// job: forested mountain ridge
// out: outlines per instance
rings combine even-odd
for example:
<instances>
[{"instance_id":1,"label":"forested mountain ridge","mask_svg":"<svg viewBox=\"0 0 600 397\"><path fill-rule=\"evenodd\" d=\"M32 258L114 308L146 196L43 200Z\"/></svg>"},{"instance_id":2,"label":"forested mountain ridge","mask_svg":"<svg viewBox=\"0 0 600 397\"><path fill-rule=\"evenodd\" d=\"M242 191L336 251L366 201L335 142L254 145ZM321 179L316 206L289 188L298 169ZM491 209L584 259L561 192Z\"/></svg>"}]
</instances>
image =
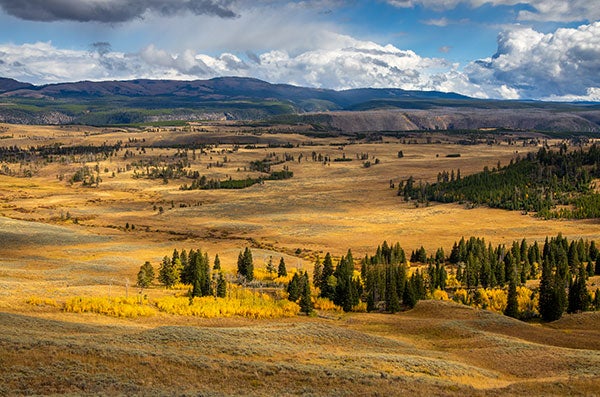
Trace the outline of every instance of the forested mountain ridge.
<instances>
[{"instance_id":1,"label":"forested mountain ridge","mask_svg":"<svg viewBox=\"0 0 600 397\"><path fill-rule=\"evenodd\" d=\"M182 81L174 80L87 81L36 86L0 77L0 122L25 124L78 124L101 125L128 124L168 121L190 121L223 119L238 120L267 120L271 123L300 123L312 125L317 118L319 127L334 131L349 132L475 129L480 128L505 128L517 130L600 132L600 105L587 103L570 104L526 101L507 101L474 99L459 94L434 91L419 91L390 88L366 88L339 90L300 87L286 84L273 84L253 78L223 77L207 80Z\"/></svg>"}]
</instances>

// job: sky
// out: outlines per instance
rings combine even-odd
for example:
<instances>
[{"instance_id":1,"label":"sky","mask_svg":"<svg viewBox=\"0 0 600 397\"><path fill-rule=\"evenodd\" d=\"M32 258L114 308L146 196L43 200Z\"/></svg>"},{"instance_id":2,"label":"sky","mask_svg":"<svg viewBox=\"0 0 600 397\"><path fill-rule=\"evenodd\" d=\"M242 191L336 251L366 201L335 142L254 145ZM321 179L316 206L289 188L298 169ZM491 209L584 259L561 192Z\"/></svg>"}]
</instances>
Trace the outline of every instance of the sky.
<instances>
[{"instance_id":1,"label":"sky","mask_svg":"<svg viewBox=\"0 0 600 397\"><path fill-rule=\"evenodd\" d=\"M0 0L0 76L36 84L79 81L126 80L140 78L191 80L227 76L255 77L270 82L331 89L345 89L367 87L454 92L478 98L525 99L568 101L600 101L600 0L278 0Z\"/></svg>"}]
</instances>

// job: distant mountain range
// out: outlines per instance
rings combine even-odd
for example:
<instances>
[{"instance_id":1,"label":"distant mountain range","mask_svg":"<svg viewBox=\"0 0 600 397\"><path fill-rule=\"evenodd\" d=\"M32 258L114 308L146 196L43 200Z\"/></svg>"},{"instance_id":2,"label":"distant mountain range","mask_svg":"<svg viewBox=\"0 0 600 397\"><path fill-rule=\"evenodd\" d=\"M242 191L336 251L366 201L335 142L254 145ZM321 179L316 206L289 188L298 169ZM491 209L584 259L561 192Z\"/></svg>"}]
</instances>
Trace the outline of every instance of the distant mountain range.
<instances>
[{"instance_id":1,"label":"distant mountain range","mask_svg":"<svg viewBox=\"0 0 600 397\"><path fill-rule=\"evenodd\" d=\"M0 77L0 121L27 124L78 124L105 125L224 119L253 120L281 120L312 123L320 119L323 127L346 131L367 131L425 129L471 129L487 127L546 130L550 131L573 130L588 132L600 132L600 104L576 104L518 101L479 100L454 93L367 88L338 91L334 90L300 87L284 84L272 84L258 79L235 77L224 77L207 80L184 81L172 80L143 80L62 83L38 86ZM315 112L326 114L315 118Z\"/></svg>"}]
</instances>

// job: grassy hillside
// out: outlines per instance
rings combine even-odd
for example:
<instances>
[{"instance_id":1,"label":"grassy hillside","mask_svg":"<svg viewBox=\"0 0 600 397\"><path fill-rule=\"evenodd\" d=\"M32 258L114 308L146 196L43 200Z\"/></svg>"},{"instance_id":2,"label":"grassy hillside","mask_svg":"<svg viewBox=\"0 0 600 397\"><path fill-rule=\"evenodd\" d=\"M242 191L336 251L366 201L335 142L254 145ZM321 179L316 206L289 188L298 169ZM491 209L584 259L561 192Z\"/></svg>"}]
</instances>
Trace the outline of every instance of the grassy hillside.
<instances>
[{"instance_id":1,"label":"grassy hillside","mask_svg":"<svg viewBox=\"0 0 600 397\"><path fill-rule=\"evenodd\" d=\"M302 318L251 322L243 320L198 320L184 325L174 316L159 321L174 324L168 326L139 322L121 322L104 326L96 316L68 316L60 320L0 312L0 360L3 369L0 373L0 393L8 395L23 394L42 394L215 395L367 395L371 394L462 395L501 395L530 394L537 395L588 394L598 391L600 375L599 332L585 320L597 314L571 316L553 328L528 325L501 316L451 303L428 301L419 303L414 310L398 315L379 315L355 314L337 319L314 319Z\"/></svg>"}]
</instances>

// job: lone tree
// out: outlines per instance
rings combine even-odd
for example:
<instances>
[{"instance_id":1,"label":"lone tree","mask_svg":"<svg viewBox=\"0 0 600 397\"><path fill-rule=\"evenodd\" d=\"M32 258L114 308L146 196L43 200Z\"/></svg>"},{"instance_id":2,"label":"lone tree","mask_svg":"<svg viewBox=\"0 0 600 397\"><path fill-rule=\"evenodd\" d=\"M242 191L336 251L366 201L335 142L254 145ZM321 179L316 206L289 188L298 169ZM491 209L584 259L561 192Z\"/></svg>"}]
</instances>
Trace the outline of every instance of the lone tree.
<instances>
[{"instance_id":1,"label":"lone tree","mask_svg":"<svg viewBox=\"0 0 600 397\"><path fill-rule=\"evenodd\" d=\"M283 257L281 257L278 267L278 277L285 277L287 276L287 272L285 262Z\"/></svg>"},{"instance_id":2,"label":"lone tree","mask_svg":"<svg viewBox=\"0 0 600 397\"><path fill-rule=\"evenodd\" d=\"M137 275L137 284L141 289L146 288L150 286L155 278L155 274L154 269L150 262L146 261L141 267Z\"/></svg>"},{"instance_id":3,"label":"lone tree","mask_svg":"<svg viewBox=\"0 0 600 397\"><path fill-rule=\"evenodd\" d=\"M276 271L275 267L273 263L273 259L271 255L266 265L266 270L269 274L269 276L272 276Z\"/></svg>"}]
</instances>

